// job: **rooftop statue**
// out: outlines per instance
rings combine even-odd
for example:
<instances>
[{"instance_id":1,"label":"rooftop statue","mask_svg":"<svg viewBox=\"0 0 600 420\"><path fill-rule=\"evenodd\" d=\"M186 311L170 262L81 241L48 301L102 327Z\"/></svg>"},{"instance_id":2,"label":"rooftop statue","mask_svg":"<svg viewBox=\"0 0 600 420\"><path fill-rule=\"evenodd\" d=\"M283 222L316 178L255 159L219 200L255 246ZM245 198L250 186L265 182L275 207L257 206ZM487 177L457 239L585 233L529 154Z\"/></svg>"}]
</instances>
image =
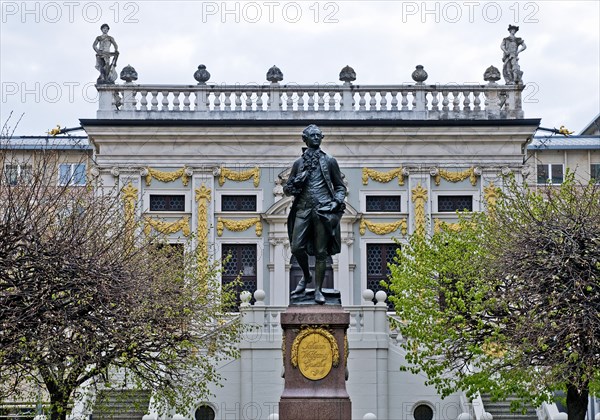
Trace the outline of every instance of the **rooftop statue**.
<instances>
[{"instance_id":1,"label":"rooftop statue","mask_svg":"<svg viewBox=\"0 0 600 420\"><path fill-rule=\"evenodd\" d=\"M296 258L304 275L292 295L305 293L306 285L312 281L312 276L309 270L309 255L315 255L315 303L325 304L325 298L322 292L323 281L325 276L327 257L339 253L341 249L340 220L346 207L344 203L347 190L336 159L322 151L320 147L324 135L317 125L310 125L304 129L302 137L307 147L303 149L303 155L294 162L287 182L283 189L285 194L295 196L288 220L288 232L292 253Z\"/></svg>"},{"instance_id":2,"label":"rooftop statue","mask_svg":"<svg viewBox=\"0 0 600 420\"><path fill-rule=\"evenodd\" d=\"M101 27L102 35L97 36L93 44L93 48L96 53L96 64L95 68L101 73L97 80L97 84L113 84L117 78L116 65L119 54L117 44L113 37L109 36L108 32L110 29L109 25L105 23ZM111 44L114 48L114 51L111 51Z\"/></svg>"},{"instance_id":3,"label":"rooftop statue","mask_svg":"<svg viewBox=\"0 0 600 420\"><path fill-rule=\"evenodd\" d=\"M519 26L509 25L508 30L510 34L508 37L504 38L501 44L501 48L504 53L503 56L503 74L506 84L509 85L522 84L522 72L518 63L518 55L527 48L522 38L515 37L515 33L519 30Z\"/></svg>"}]
</instances>

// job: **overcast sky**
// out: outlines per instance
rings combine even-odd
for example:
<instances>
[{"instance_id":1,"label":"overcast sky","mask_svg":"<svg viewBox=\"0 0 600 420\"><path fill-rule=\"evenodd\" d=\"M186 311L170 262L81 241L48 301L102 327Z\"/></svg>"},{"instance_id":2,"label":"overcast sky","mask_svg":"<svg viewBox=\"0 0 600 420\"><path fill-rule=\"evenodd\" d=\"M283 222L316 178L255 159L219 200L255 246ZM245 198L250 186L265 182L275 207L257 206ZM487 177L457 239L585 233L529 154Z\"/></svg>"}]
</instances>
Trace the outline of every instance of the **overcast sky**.
<instances>
[{"instance_id":1,"label":"overcast sky","mask_svg":"<svg viewBox=\"0 0 600 420\"><path fill-rule=\"evenodd\" d=\"M600 111L600 2L596 1L378 1L267 1L221 1L1 1L0 43L1 123L13 112L11 127L23 113L16 135L41 135L59 123L62 127L78 127L80 118L94 118L97 107L94 83L98 76L92 44L103 23L108 23L119 48L118 72L128 63L136 68L140 84L196 84L193 75L199 64L205 64L212 76L209 83L264 83L267 69L276 64L284 73L284 83L312 84L337 83L340 69L348 64L357 72L356 84L400 84L412 81L410 76L418 63L430 74L426 83L483 83L483 72L490 64L502 69L500 44L510 24L516 24L528 48L519 57L526 86L523 108L527 118L541 118L543 127L565 126L579 133Z\"/></svg>"}]
</instances>

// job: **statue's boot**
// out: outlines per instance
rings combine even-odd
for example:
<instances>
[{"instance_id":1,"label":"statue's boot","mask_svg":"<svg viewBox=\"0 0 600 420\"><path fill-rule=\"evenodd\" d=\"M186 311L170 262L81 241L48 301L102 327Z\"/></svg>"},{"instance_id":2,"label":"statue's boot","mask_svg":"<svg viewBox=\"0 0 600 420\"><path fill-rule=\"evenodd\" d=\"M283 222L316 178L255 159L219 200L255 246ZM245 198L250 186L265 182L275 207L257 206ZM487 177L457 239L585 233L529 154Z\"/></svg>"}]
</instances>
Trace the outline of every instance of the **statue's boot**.
<instances>
[{"instance_id":1,"label":"statue's boot","mask_svg":"<svg viewBox=\"0 0 600 420\"><path fill-rule=\"evenodd\" d=\"M306 285L312 281L312 278L310 274L309 268L309 264L308 255L304 253L305 254L295 254L298 263L303 273L303 277L302 277L294 291L291 292L291 295L301 294L305 291Z\"/></svg>"},{"instance_id":2,"label":"statue's boot","mask_svg":"<svg viewBox=\"0 0 600 420\"><path fill-rule=\"evenodd\" d=\"M303 276L296 287L291 293L291 295L293 295L300 294L304 292L306 288L306 285L312 281L312 279L309 275L308 280L306 280L306 276Z\"/></svg>"},{"instance_id":3,"label":"statue's boot","mask_svg":"<svg viewBox=\"0 0 600 420\"><path fill-rule=\"evenodd\" d=\"M325 304L325 298L322 292L322 284L323 284L326 267L326 261L317 261L315 265L315 279L316 283L315 294L315 302L319 304Z\"/></svg>"}]
</instances>

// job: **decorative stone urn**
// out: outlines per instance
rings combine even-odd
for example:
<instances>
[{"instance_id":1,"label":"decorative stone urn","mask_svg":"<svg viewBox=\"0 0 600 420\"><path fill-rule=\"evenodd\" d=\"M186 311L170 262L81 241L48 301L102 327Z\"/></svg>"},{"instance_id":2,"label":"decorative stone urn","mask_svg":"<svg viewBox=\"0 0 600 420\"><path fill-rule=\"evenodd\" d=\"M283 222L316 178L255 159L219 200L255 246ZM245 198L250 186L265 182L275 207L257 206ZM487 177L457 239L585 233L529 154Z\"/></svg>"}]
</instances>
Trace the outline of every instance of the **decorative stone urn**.
<instances>
[{"instance_id":1,"label":"decorative stone urn","mask_svg":"<svg viewBox=\"0 0 600 420\"><path fill-rule=\"evenodd\" d=\"M415 71L413 71L412 76L411 74L413 80L419 84L423 84L424 81L428 78L428 74L427 73L424 69L423 65L417 65Z\"/></svg>"},{"instance_id":2,"label":"decorative stone urn","mask_svg":"<svg viewBox=\"0 0 600 420\"><path fill-rule=\"evenodd\" d=\"M356 73L353 68L348 65L346 65L341 71L339 75L339 80L344 82L348 84L356 80Z\"/></svg>"},{"instance_id":3,"label":"decorative stone urn","mask_svg":"<svg viewBox=\"0 0 600 420\"><path fill-rule=\"evenodd\" d=\"M274 64L268 71L266 75L266 80L272 83L277 83L283 80L283 74L281 70L276 66Z\"/></svg>"},{"instance_id":4,"label":"decorative stone urn","mask_svg":"<svg viewBox=\"0 0 600 420\"><path fill-rule=\"evenodd\" d=\"M124 67L120 73L120 78L127 83L132 83L132 82L137 80L138 78L138 74L135 69L135 68L130 65L128 65Z\"/></svg>"},{"instance_id":5,"label":"decorative stone urn","mask_svg":"<svg viewBox=\"0 0 600 420\"><path fill-rule=\"evenodd\" d=\"M211 77L210 73L206 70L206 66L202 64L198 66L198 70L194 73L194 77L197 82L198 80L198 85L205 85L206 83L210 78Z\"/></svg>"},{"instance_id":6,"label":"decorative stone urn","mask_svg":"<svg viewBox=\"0 0 600 420\"><path fill-rule=\"evenodd\" d=\"M485 81L486 81L490 84L496 84L494 83L501 79L501 74L499 70L491 64L485 71L483 76Z\"/></svg>"}]
</instances>

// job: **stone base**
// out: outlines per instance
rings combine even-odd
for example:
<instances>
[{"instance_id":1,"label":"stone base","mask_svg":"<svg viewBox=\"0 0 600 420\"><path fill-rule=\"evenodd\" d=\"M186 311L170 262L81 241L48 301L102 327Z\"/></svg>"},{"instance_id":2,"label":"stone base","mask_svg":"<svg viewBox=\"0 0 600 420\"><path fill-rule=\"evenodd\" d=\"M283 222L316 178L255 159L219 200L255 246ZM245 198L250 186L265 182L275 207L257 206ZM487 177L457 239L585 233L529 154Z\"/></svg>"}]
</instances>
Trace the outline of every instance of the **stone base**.
<instances>
[{"instance_id":1,"label":"stone base","mask_svg":"<svg viewBox=\"0 0 600 420\"><path fill-rule=\"evenodd\" d=\"M279 419L284 420L351 420L351 402L345 386L347 346L346 332L349 325L350 314L344 311L339 304L319 305L313 304L302 304L290 305L286 311L281 314L280 318L283 331L284 367L284 388L279 404ZM314 334L328 337L333 353L328 361L330 369L325 376L312 376L311 371L302 370L302 361L318 361L327 366L327 359L322 359L322 353L317 349L303 348L303 340ZM297 347L293 346L298 336ZM332 359L340 359L335 364Z\"/></svg>"},{"instance_id":2,"label":"stone base","mask_svg":"<svg viewBox=\"0 0 600 420\"><path fill-rule=\"evenodd\" d=\"M279 405L279 419L284 420L337 420L341 419L350 420L352 416L350 399L320 399L316 398L310 399L289 399L281 398Z\"/></svg>"}]
</instances>

